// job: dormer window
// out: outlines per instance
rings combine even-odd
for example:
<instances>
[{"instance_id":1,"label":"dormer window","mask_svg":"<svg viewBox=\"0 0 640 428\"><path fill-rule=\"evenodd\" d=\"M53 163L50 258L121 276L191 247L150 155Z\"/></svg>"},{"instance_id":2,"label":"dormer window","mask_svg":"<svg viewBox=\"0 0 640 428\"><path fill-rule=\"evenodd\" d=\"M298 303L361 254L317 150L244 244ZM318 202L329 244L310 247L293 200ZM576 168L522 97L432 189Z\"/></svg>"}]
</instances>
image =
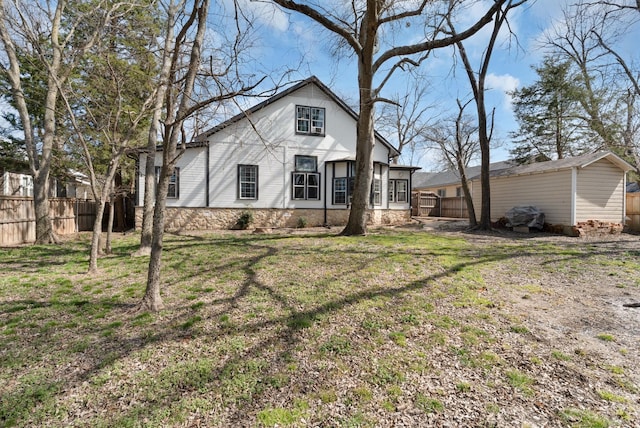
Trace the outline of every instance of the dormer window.
<instances>
[{"instance_id":1,"label":"dormer window","mask_svg":"<svg viewBox=\"0 0 640 428\"><path fill-rule=\"evenodd\" d=\"M324 135L325 131L325 109L323 108L304 106L296 106L296 133L300 134L319 135Z\"/></svg>"}]
</instances>

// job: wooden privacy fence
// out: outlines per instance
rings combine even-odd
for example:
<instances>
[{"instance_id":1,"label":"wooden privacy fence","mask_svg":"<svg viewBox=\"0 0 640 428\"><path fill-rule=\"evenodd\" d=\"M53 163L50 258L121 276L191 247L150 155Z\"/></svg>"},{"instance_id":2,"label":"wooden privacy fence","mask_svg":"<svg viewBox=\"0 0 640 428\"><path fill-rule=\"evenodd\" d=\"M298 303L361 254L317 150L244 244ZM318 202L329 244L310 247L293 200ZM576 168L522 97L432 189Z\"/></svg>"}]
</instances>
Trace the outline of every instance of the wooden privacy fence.
<instances>
[{"instance_id":1,"label":"wooden privacy fence","mask_svg":"<svg viewBox=\"0 0 640 428\"><path fill-rule=\"evenodd\" d=\"M636 231L640 231L640 193L626 193L626 216L630 219L627 225L630 229Z\"/></svg>"},{"instance_id":2,"label":"wooden privacy fence","mask_svg":"<svg viewBox=\"0 0 640 428\"><path fill-rule=\"evenodd\" d=\"M423 217L430 216L439 217L462 218L468 218L467 206L464 197L454 197L442 198L432 192L412 192L412 215Z\"/></svg>"},{"instance_id":3,"label":"wooden privacy fence","mask_svg":"<svg viewBox=\"0 0 640 428\"><path fill-rule=\"evenodd\" d=\"M35 242L35 212L33 198L9 196L0 196L0 246L13 245L17 244ZM55 234L64 235L82 231L92 230L95 217L95 201L56 198L49 201L53 230Z\"/></svg>"},{"instance_id":4,"label":"wooden privacy fence","mask_svg":"<svg viewBox=\"0 0 640 428\"><path fill-rule=\"evenodd\" d=\"M460 218L468 218L467 206L466 201L464 197L448 197L444 198L439 198L439 207L435 208L439 210L439 217Z\"/></svg>"},{"instance_id":5,"label":"wooden privacy fence","mask_svg":"<svg viewBox=\"0 0 640 428\"><path fill-rule=\"evenodd\" d=\"M419 192L415 191L417 192L412 192L412 215L420 217L435 216L439 215L433 211L437 204L438 198L437 194L430 192Z\"/></svg>"}]
</instances>

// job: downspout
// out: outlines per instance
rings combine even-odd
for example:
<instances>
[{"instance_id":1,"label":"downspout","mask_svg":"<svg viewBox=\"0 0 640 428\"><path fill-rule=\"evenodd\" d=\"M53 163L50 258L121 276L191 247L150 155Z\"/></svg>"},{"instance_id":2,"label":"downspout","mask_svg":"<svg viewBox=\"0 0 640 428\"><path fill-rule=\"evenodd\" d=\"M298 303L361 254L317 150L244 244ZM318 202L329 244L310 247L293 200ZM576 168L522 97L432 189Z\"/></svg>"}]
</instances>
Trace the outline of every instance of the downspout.
<instances>
[{"instance_id":1,"label":"downspout","mask_svg":"<svg viewBox=\"0 0 640 428\"><path fill-rule=\"evenodd\" d=\"M327 164L325 161L324 168L325 183L324 190L324 203L323 226L326 227L328 226L327 221L327 186L328 188L327 181Z\"/></svg>"},{"instance_id":2,"label":"downspout","mask_svg":"<svg viewBox=\"0 0 640 428\"><path fill-rule=\"evenodd\" d=\"M287 146L283 144L283 163L282 161L283 169L282 167L283 175L282 197L282 209L285 210L286 208L286 192L287 194L286 179L287 175L286 168L287 164L286 159L286 152Z\"/></svg>"},{"instance_id":3,"label":"downspout","mask_svg":"<svg viewBox=\"0 0 640 428\"><path fill-rule=\"evenodd\" d=\"M627 174L626 170L623 174L622 198L622 225L625 226L626 220L626 193L627 179L626 181L627 175Z\"/></svg>"},{"instance_id":4,"label":"downspout","mask_svg":"<svg viewBox=\"0 0 640 428\"><path fill-rule=\"evenodd\" d=\"M208 142L206 146L205 167L205 175L206 179L205 186L205 207L209 207L210 201L210 170L209 172L210 164L210 147Z\"/></svg>"},{"instance_id":5,"label":"downspout","mask_svg":"<svg viewBox=\"0 0 640 428\"><path fill-rule=\"evenodd\" d=\"M576 211L577 189L577 167L573 167L571 171L571 197L570 218L570 222L571 222L570 226L576 226L577 223L576 218Z\"/></svg>"}]
</instances>

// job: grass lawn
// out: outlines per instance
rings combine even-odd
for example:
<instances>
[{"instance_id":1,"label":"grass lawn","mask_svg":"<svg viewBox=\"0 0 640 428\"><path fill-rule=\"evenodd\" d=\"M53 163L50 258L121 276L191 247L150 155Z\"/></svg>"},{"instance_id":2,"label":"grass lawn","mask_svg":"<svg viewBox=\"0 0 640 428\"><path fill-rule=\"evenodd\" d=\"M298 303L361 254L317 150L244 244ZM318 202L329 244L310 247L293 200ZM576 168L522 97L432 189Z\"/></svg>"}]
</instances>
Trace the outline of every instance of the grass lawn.
<instances>
[{"instance_id":1,"label":"grass lawn","mask_svg":"<svg viewBox=\"0 0 640 428\"><path fill-rule=\"evenodd\" d=\"M615 270L635 292L638 288L638 253L603 254L590 245L563 247L547 242L500 240L492 243L472 242L463 235L430 234L423 231L377 230L365 237L341 237L319 234L253 235L239 232L192 236L166 235L163 259L163 296L166 309L159 313L139 313L135 307L144 294L148 259L129 257L137 247L138 235L116 238L113 255L99 259L100 274L86 275L89 242L87 234L61 245L0 248L0 426L156 427L161 426L442 426L635 426L640 423L638 381L626 367L638 364L637 340L622 351L619 333L607 331L612 340L595 339L595 350L542 335L525 314L519 314L503 291L515 291L527 299L553 293L534 279L557 269L567 276L587 260L607 274L614 261L623 265ZM542 264L540 271L523 270L522 257L563 261L554 268ZM600 349L610 349L622 362L607 360Z\"/></svg>"}]
</instances>

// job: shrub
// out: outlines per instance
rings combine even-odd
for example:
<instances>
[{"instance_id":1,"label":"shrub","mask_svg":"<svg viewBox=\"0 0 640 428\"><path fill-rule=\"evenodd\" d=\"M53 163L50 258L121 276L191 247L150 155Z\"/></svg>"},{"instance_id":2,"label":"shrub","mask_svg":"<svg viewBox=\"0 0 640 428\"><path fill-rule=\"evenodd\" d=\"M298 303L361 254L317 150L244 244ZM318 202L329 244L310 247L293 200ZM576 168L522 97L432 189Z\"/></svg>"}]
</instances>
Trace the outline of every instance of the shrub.
<instances>
[{"instance_id":1,"label":"shrub","mask_svg":"<svg viewBox=\"0 0 640 428\"><path fill-rule=\"evenodd\" d=\"M240 215L238 219L236 224L238 228L243 230L248 228L248 227L252 222L253 224L253 213L249 211L243 211Z\"/></svg>"},{"instance_id":2,"label":"shrub","mask_svg":"<svg viewBox=\"0 0 640 428\"><path fill-rule=\"evenodd\" d=\"M297 220L297 228L306 228L308 223L307 219L304 217L299 217Z\"/></svg>"}]
</instances>

